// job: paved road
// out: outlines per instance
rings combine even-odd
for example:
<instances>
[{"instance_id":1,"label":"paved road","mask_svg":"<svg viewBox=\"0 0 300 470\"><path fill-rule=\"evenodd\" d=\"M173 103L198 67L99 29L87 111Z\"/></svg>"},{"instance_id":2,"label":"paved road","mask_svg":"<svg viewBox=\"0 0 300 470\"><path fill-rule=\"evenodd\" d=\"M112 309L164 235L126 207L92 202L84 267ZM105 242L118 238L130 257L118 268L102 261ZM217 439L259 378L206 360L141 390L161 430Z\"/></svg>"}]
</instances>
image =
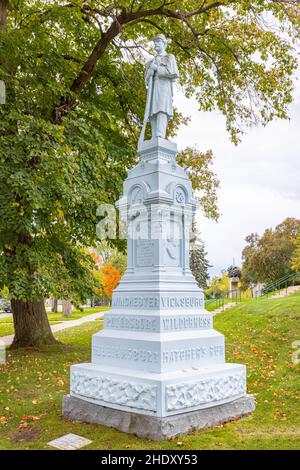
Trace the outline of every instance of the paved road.
<instances>
[{"instance_id":1,"label":"paved road","mask_svg":"<svg viewBox=\"0 0 300 470\"><path fill-rule=\"evenodd\" d=\"M59 324L52 325L51 328L52 332L55 332L63 330L69 328L77 326L80 326L81 324L102 318L105 312L98 312L86 316L76 320L73 320L65 321ZM0 341L8 346L12 343L13 339L13 335L9 335L9 336L0 337Z\"/></svg>"}]
</instances>

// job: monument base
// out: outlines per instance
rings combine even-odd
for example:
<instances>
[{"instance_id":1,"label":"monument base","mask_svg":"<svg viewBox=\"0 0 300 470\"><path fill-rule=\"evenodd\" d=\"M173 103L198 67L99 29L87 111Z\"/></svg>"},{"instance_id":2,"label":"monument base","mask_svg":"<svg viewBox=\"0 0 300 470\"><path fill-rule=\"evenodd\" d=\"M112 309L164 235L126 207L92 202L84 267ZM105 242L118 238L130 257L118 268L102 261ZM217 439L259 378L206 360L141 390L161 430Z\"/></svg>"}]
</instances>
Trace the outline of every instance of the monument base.
<instances>
[{"instance_id":1,"label":"monument base","mask_svg":"<svg viewBox=\"0 0 300 470\"><path fill-rule=\"evenodd\" d=\"M77 398L102 406L138 414L151 415L155 417L163 417L186 413L227 403L246 395L246 366L239 364L225 363L196 368L183 369L175 371L164 372L160 374L97 364L89 363L71 366L71 380L70 395Z\"/></svg>"},{"instance_id":2,"label":"monument base","mask_svg":"<svg viewBox=\"0 0 300 470\"><path fill-rule=\"evenodd\" d=\"M163 440L168 438L186 434L196 430L210 428L226 422L234 420L250 414L255 410L255 398L251 395L246 395L243 397L224 404L212 407L165 417L150 416L106 407L85 401L73 396L67 395L63 399L63 418L86 423L99 424L114 428L126 433L133 434L141 438L153 440Z\"/></svg>"}]
</instances>

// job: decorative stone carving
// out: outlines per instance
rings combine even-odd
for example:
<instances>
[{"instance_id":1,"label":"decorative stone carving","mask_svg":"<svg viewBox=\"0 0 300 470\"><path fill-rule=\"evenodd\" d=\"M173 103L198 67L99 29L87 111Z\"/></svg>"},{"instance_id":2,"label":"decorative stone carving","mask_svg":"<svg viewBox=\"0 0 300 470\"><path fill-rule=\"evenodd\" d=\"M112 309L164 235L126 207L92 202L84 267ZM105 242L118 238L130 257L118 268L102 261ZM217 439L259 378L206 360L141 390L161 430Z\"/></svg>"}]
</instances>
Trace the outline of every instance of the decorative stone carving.
<instances>
[{"instance_id":1,"label":"decorative stone carving","mask_svg":"<svg viewBox=\"0 0 300 470\"><path fill-rule=\"evenodd\" d=\"M120 405L151 411L155 411L157 406L157 387L155 386L144 383L121 381L102 376L97 376L77 373L73 372L71 378L71 393L75 394L75 395L102 401L109 403L114 403Z\"/></svg>"},{"instance_id":2,"label":"decorative stone carving","mask_svg":"<svg viewBox=\"0 0 300 470\"><path fill-rule=\"evenodd\" d=\"M165 244L165 253L166 255L164 259L165 265L169 267L171 266L178 267L181 265L181 250L182 248L180 240L175 240L171 238L172 239L166 239Z\"/></svg>"},{"instance_id":3,"label":"decorative stone carving","mask_svg":"<svg viewBox=\"0 0 300 470\"><path fill-rule=\"evenodd\" d=\"M141 204L143 201L143 194L141 188L137 187L132 191L131 201L132 199L132 204Z\"/></svg>"},{"instance_id":4,"label":"decorative stone carving","mask_svg":"<svg viewBox=\"0 0 300 470\"><path fill-rule=\"evenodd\" d=\"M179 204L184 204L185 202L185 193L183 189L179 187L179 188L176 189L175 198L176 202Z\"/></svg>"},{"instance_id":5,"label":"decorative stone carving","mask_svg":"<svg viewBox=\"0 0 300 470\"><path fill-rule=\"evenodd\" d=\"M181 409L190 408L204 404L208 404L213 402L217 402L242 395L246 393L246 379L244 371L239 373L215 377L211 377L195 382L184 382L166 386L166 408L168 412Z\"/></svg>"}]
</instances>

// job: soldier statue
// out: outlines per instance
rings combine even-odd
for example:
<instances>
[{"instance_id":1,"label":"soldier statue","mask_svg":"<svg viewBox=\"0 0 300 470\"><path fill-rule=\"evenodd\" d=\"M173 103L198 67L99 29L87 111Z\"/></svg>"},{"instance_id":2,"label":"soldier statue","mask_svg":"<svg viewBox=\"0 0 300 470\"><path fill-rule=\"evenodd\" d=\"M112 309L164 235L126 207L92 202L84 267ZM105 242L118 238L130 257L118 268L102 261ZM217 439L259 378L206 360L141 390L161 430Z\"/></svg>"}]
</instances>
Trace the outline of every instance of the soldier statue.
<instances>
[{"instance_id":1,"label":"soldier statue","mask_svg":"<svg viewBox=\"0 0 300 470\"><path fill-rule=\"evenodd\" d=\"M147 100L143 127L140 138L140 143L144 141L144 136L147 123L150 120L152 132L152 138L161 138L165 139L166 135L167 127L169 121L173 116L173 85L175 80L179 78L179 73L174 55L166 53L166 50L168 41L163 34L159 34L153 38L155 48L157 55L147 63L145 73L145 81L147 89Z\"/></svg>"}]
</instances>

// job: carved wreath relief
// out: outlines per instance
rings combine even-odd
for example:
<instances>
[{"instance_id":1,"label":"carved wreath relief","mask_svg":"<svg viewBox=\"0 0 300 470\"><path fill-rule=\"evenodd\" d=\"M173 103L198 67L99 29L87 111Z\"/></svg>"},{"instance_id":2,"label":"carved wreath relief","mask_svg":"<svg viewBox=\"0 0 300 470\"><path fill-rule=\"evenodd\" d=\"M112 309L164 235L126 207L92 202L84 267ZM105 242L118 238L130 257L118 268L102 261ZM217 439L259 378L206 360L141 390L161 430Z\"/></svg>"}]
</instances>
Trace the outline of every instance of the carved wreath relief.
<instances>
[{"instance_id":1,"label":"carved wreath relief","mask_svg":"<svg viewBox=\"0 0 300 470\"><path fill-rule=\"evenodd\" d=\"M121 381L106 377L100 377L72 372L71 393L79 396L139 409L156 412L157 410L157 386L144 383ZM166 404L166 411L169 412L215 402L219 402L224 400L242 395L246 392L246 379L244 370L234 374L226 375L219 377L211 377L193 382L183 382L166 386L166 392L165 396Z\"/></svg>"},{"instance_id":2,"label":"carved wreath relief","mask_svg":"<svg viewBox=\"0 0 300 470\"><path fill-rule=\"evenodd\" d=\"M106 377L83 374L72 372L71 389L71 393L81 396L110 403L152 411L156 411L157 393L157 386L136 382L119 381L119 380Z\"/></svg>"},{"instance_id":3,"label":"carved wreath relief","mask_svg":"<svg viewBox=\"0 0 300 470\"><path fill-rule=\"evenodd\" d=\"M173 411L186 408L190 408L204 404L213 402L217 402L246 393L246 379L244 371L240 372L235 374L226 375L219 377L212 377L202 380L194 382L183 382L166 386L166 411Z\"/></svg>"},{"instance_id":4,"label":"carved wreath relief","mask_svg":"<svg viewBox=\"0 0 300 470\"><path fill-rule=\"evenodd\" d=\"M175 199L178 204L184 204L185 202L185 193L183 189L181 188L177 188L176 191L175 195Z\"/></svg>"}]
</instances>

